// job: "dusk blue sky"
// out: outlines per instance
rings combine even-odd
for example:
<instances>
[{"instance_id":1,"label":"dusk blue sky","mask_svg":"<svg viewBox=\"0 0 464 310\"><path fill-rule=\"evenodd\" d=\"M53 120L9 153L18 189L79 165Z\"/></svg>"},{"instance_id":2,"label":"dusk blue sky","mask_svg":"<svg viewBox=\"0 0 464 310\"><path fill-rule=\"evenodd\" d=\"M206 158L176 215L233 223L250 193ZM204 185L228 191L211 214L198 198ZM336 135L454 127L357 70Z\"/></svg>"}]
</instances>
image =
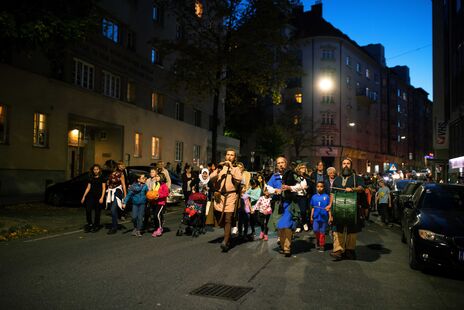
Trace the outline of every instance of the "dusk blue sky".
<instances>
[{"instance_id":1,"label":"dusk blue sky","mask_svg":"<svg viewBox=\"0 0 464 310\"><path fill-rule=\"evenodd\" d=\"M410 69L411 84L416 87L421 87L429 93L429 99L433 100L432 55L432 0L323 0L323 17L329 22L346 34L360 45L366 45L370 43L381 43L385 48L385 56L389 67L400 65L407 65ZM310 9L315 0L302 0L306 11ZM411 52L404 55L395 57L407 52ZM422 48L416 52L412 50Z\"/></svg>"}]
</instances>

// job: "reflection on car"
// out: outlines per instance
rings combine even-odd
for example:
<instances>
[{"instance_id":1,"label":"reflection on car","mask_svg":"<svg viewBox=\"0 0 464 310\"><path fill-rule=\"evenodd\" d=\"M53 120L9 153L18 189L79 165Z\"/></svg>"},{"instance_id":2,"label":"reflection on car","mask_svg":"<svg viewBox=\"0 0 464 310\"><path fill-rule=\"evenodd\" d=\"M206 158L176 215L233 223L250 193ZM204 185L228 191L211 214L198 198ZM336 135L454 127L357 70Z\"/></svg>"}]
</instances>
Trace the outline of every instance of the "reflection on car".
<instances>
[{"instance_id":1,"label":"reflection on car","mask_svg":"<svg viewBox=\"0 0 464 310\"><path fill-rule=\"evenodd\" d=\"M438 266L449 267L455 269L464 270L464 185L436 184L431 184L424 184L417 187L411 200L404 203L405 208L402 219L402 241L407 243L409 247L409 264L412 269L420 269L425 266Z\"/></svg>"}]
</instances>

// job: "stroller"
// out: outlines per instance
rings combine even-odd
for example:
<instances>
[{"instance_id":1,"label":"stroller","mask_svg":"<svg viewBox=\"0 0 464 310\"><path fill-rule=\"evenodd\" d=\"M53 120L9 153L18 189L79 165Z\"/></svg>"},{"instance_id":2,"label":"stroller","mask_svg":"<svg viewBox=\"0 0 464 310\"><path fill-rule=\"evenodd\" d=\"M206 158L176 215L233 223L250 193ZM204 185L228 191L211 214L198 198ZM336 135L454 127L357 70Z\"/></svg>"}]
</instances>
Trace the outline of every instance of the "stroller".
<instances>
[{"instance_id":1,"label":"stroller","mask_svg":"<svg viewBox=\"0 0 464 310\"><path fill-rule=\"evenodd\" d=\"M205 234L206 208L207 196L201 193L192 193L190 196L185 209L182 215L181 223L177 231L176 236L189 235L193 237L197 237L201 234Z\"/></svg>"}]
</instances>

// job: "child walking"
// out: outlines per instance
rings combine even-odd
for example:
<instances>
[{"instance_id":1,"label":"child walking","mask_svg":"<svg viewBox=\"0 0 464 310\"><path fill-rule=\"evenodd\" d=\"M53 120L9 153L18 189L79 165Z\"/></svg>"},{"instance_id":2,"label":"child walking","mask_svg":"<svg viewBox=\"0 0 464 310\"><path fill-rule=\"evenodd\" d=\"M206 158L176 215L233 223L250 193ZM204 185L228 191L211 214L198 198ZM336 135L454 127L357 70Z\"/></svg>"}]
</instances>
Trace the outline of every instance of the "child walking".
<instances>
[{"instance_id":1,"label":"child walking","mask_svg":"<svg viewBox=\"0 0 464 310\"><path fill-rule=\"evenodd\" d=\"M132 219L134 227L132 234L134 236L141 237L141 231L143 223L146 201L147 203L146 195L148 188L145 183L147 179L143 173L136 181L129 187L127 196L123 199L123 210L129 201L132 201Z\"/></svg>"},{"instance_id":2,"label":"child walking","mask_svg":"<svg viewBox=\"0 0 464 310\"><path fill-rule=\"evenodd\" d=\"M328 223L332 223L332 216L330 210L331 205L330 202L330 196L324 192L324 182L320 181L316 184L317 193L313 195L311 199L310 204L312 208L311 213L311 222L313 226L313 230L315 234L316 240L316 248L320 252L324 252L325 248L325 236Z\"/></svg>"},{"instance_id":3,"label":"child walking","mask_svg":"<svg viewBox=\"0 0 464 310\"><path fill-rule=\"evenodd\" d=\"M100 228L100 215L106 190L106 184L102 176L102 169L98 164L94 164L90 170L90 174L88 183L85 191L81 200L81 204L85 204L86 210L86 214L87 224L84 230L86 232L97 232ZM94 210L94 221L92 221L92 210Z\"/></svg>"},{"instance_id":4,"label":"child walking","mask_svg":"<svg viewBox=\"0 0 464 310\"><path fill-rule=\"evenodd\" d=\"M155 178L155 183L156 181L155 187L158 188L158 197L153 203L154 226L155 230L152 235L152 237L158 237L162 235L163 231L164 214L167 198L169 194L169 189L166 183L166 178L164 174L159 170Z\"/></svg>"},{"instance_id":5,"label":"child walking","mask_svg":"<svg viewBox=\"0 0 464 310\"><path fill-rule=\"evenodd\" d=\"M255 227L257 222L257 218L258 212L255 212L255 208L256 204L260 197L262 193L262 191L256 179L252 178L250 181L250 188L246 191L246 195L248 195L248 197L250 204L249 217L249 221L251 228L251 238L254 239L255 233ZM247 232L245 232L246 236Z\"/></svg>"},{"instance_id":6,"label":"child walking","mask_svg":"<svg viewBox=\"0 0 464 310\"><path fill-rule=\"evenodd\" d=\"M256 203L255 208L255 213L257 212L258 214L261 231L259 237L260 239L264 239L264 241L268 241L268 225L270 217L272 213L271 202L271 198L269 193L266 188L264 191L264 196L261 196Z\"/></svg>"}]
</instances>

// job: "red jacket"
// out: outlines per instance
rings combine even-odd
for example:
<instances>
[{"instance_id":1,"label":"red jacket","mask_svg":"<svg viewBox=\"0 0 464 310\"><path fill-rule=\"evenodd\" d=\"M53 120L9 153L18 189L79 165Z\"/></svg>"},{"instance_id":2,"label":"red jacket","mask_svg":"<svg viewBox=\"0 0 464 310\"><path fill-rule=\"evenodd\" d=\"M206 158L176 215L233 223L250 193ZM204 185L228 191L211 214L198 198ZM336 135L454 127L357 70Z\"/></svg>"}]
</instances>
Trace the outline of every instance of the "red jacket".
<instances>
[{"instance_id":1,"label":"red jacket","mask_svg":"<svg viewBox=\"0 0 464 310\"><path fill-rule=\"evenodd\" d=\"M157 198L154 202L154 204L161 205L166 205L167 198L169 195L169 189L166 184L167 183L162 183L158 191L158 200Z\"/></svg>"}]
</instances>

